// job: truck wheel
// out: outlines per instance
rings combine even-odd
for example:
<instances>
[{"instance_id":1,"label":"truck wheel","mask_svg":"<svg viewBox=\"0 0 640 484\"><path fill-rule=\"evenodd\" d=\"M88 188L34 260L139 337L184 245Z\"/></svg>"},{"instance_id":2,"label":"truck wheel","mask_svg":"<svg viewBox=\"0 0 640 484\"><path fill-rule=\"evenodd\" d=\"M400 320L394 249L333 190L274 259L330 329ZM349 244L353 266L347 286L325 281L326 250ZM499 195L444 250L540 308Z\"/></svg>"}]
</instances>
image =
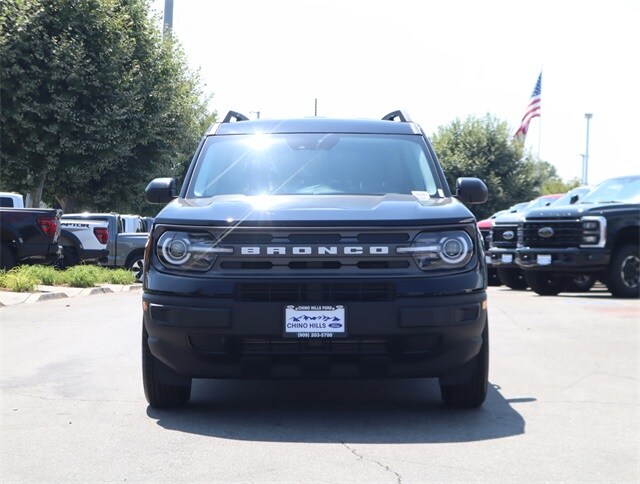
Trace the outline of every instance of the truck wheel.
<instances>
[{"instance_id":1,"label":"truck wheel","mask_svg":"<svg viewBox=\"0 0 640 484\"><path fill-rule=\"evenodd\" d=\"M130 255L126 263L126 268L130 270L134 273L135 278L137 282L142 282L143 275L144 261L144 252L137 252Z\"/></svg>"},{"instance_id":2,"label":"truck wheel","mask_svg":"<svg viewBox=\"0 0 640 484\"><path fill-rule=\"evenodd\" d=\"M564 287L564 290L568 292L588 292L592 288L596 281L596 277L592 275L586 274L582 274L584 275L572 276L566 279Z\"/></svg>"},{"instance_id":3,"label":"truck wheel","mask_svg":"<svg viewBox=\"0 0 640 484\"><path fill-rule=\"evenodd\" d=\"M543 272L525 271L524 273L526 281L533 291L542 296L555 296L564 290L565 280L561 275L549 272Z\"/></svg>"},{"instance_id":4,"label":"truck wheel","mask_svg":"<svg viewBox=\"0 0 640 484\"><path fill-rule=\"evenodd\" d=\"M524 277L523 271L519 269L497 269L498 275L500 279L505 285L514 290L525 290L528 286L526 281Z\"/></svg>"},{"instance_id":5,"label":"truck wheel","mask_svg":"<svg viewBox=\"0 0 640 484\"><path fill-rule=\"evenodd\" d=\"M146 399L151 406L155 408L165 408L182 406L189 402L191 391L191 379L178 375L152 355L148 345L148 334L143 322L142 347L142 361L143 385ZM183 385L176 384L163 383L161 376L177 381L185 380Z\"/></svg>"},{"instance_id":6,"label":"truck wheel","mask_svg":"<svg viewBox=\"0 0 640 484\"><path fill-rule=\"evenodd\" d=\"M640 297L639 273L640 269L640 255L639 246L632 244L625 244L618 248L612 257L606 274L607 288L615 297L627 298Z\"/></svg>"},{"instance_id":7,"label":"truck wheel","mask_svg":"<svg viewBox=\"0 0 640 484\"><path fill-rule=\"evenodd\" d=\"M478 408L483 404L486 398L488 382L489 364L489 344L488 319L482 335L483 342L480 352L475 358L475 366L471 380L465 384L449 385L441 385L441 396L443 401L446 406L460 408Z\"/></svg>"},{"instance_id":8,"label":"truck wheel","mask_svg":"<svg viewBox=\"0 0 640 484\"><path fill-rule=\"evenodd\" d=\"M12 250L6 245L2 244L0 247L0 269L10 270L17 265L17 261L15 256Z\"/></svg>"},{"instance_id":9,"label":"truck wheel","mask_svg":"<svg viewBox=\"0 0 640 484\"><path fill-rule=\"evenodd\" d=\"M496 269L490 268L489 268L487 272L488 272L488 285L491 286L501 286L502 282L499 277Z\"/></svg>"}]
</instances>

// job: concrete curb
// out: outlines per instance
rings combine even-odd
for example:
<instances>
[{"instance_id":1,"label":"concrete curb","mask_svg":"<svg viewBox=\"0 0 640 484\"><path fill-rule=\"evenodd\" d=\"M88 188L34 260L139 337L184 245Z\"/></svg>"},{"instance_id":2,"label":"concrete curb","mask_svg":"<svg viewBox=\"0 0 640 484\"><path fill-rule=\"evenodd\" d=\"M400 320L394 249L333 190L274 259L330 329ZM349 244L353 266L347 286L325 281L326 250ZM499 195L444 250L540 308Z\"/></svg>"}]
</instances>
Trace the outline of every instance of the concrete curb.
<instances>
[{"instance_id":1,"label":"concrete curb","mask_svg":"<svg viewBox=\"0 0 640 484\"><path fill-rule=\"evenodd\" d=\"M30 303L57 299L88 296L98 294L137 291L142 289L142 284L121 285L105 284L105 285L89 288L62 287L58 286L46 286L42 285L37 287L38 292L32 293L20 293L4 291L0 291L0 307L12 306L24 303Z\"/></svg>"}]
</instances>

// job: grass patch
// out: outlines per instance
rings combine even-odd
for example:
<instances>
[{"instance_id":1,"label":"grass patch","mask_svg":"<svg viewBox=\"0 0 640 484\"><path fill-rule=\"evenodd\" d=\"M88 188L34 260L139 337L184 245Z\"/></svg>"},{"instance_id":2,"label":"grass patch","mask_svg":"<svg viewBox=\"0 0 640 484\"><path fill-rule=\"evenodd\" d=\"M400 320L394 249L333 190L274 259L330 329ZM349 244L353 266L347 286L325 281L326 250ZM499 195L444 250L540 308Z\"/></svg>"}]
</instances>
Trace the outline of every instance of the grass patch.
<instances>
[{"instance_id":1,"label":"grass patch","mask_svg":"<svg viewBox=\"0 0 640 484\"><path fill-rule=\"evenodd\" d=\"M14 292L32 292L35 290L35 286L38 284L38 280L29 274L17 271L11 270L0 275L0 286Z\"/></svg>"},{"instance_id":2,"label":"grass patch","mask_svg":"<svg viewBox=\"0 0 640 484\"><path fill-rule=\"evenodd\" d=\"M39 281L38 284L55 286L61 284L61 273L62 272L51 266L35 265L24 265L14 269L20 272L20 273L28 275Z\"/></svg>"},{"instance_id":3,"label":"grass patch","mask_svg":"<svg viewBox=\"0 0 640 484\"><path fill-rule=\"evenodd\" d=\"M36 285L67 285L73 287L86 288L101 284L132 284L136 282L133 272L125 269L111 269L93 265L77 265L62 271L50 266L36 265L20 265L8 271L0 271L0 287L16 292L34 292Z\"/></svg>"}]
</instances>

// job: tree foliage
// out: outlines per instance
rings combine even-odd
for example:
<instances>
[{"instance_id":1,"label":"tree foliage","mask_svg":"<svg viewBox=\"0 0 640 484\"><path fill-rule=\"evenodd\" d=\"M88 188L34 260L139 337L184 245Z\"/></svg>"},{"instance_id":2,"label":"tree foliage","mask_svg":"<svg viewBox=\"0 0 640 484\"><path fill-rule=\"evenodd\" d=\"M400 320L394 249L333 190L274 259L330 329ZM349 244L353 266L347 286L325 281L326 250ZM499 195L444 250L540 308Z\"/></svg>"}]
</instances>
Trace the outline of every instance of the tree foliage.
<instances>
[{"instance_id":1,"label":"tree foliage","mask_svg":"<svg viewBox=\"0 0 640 484\"><path fill-rule=\"evenodd\" d=\"M454 190L457 177L477 177L483 180L488 187L489 195L487 203L469 207L479 219L486 218L496 211L505 209L516 203L530 200L541 194L542 182L550 178L559 179L554 167L548 163L535 160L530 154L525 153L521 142L514 140L508 124L488 114L481 118L471 116L464 121L457 119L448 125L439 127L437 131L432 137L432 143L443 167L450 187Z\"/></svg>"},{"instance_id":2,"label":"tree foliage","mask_svg":"<svg viewBox=\"0 0 640 484\"><path fill-rule=\"evenodd\" d=\"M152 177L162 175L181 176L184 165L196 148L204 124L211 122L215 115L208 112L197 73L190 72L180 46L170 38L163 39L155 21L149 16L147 0L5 0L0 16L1 95L1 188L34 193L41 187L45 201L59 203L65 211L85 210L144 211L144 188Z\"/></svg>"}]
</instances>

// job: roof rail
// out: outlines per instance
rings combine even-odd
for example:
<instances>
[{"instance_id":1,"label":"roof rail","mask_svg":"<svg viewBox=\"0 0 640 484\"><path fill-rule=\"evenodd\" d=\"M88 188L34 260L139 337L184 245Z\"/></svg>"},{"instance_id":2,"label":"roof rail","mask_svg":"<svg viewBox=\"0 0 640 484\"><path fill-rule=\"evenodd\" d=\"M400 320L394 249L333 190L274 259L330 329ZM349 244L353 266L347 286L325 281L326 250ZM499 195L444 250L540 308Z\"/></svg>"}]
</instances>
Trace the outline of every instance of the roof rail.
<instances>
[{"instance_id":1,"label":"roof rail","mask_svg":"<svg viewBox=\"0 0 640 484\"><path fill-rule=\"evenodd\" d=\"M235 122L242 121L247 121L250 119L249 118L242 114L235 111L229 111L223 120L222 123L228 123L233 121L231 120L235 120Z\"/></svg>"},{"instance_id":2,"label":"roof rail","mask_svg":"<svg viewBox=\"0 0 640 484\"><path fill-rule=\"evenodd\" d=\"M401 110L396 110L386 115L381 119L383 120L396 121L396 120L400 122L412 122L412 120L409 115L405 111Z\"/></svg>"}]
</instances>

